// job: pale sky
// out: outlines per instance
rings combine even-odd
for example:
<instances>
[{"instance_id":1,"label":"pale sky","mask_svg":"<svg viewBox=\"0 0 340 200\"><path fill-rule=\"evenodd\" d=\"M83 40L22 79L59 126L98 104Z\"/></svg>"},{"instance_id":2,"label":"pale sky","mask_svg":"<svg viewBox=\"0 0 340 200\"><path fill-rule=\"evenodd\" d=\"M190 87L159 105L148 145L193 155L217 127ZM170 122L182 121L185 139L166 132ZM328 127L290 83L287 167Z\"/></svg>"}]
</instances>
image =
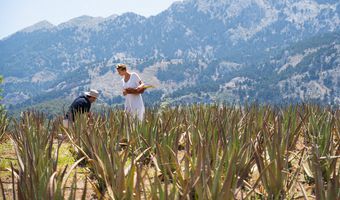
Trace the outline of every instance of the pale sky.
<instances>
[{"instance_id":1,"label":"pale sky","mask_svg":"<svg viewBox=\"0 0 340 200\"><path fill-rule=\"evenodd\" d=\"M0 39L5 37L20 30L43 20L46 20L55 25L65 22L73 18L85 15L96 17L107 17L113 14L122 14L126 12L133 12L146 17L156 15L169 7L173 2L181 0L0 0Z\"/></svg>"}]
</instances>

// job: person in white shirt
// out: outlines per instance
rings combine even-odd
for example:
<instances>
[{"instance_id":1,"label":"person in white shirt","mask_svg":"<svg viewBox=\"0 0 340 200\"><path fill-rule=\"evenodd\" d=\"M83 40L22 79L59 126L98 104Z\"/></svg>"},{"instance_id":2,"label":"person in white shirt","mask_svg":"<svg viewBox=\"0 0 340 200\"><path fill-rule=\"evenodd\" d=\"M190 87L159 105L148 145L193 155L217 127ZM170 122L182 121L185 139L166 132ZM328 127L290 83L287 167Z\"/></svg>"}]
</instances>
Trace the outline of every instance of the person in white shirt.
<instances>
[{"instance_id":1,"label":"person in white shirt","mask_svg":"<svg viewBox=\"0 0 340 200\"><path fill-rule=\"evenodd\" d=\"M137 73L133 72L129 72L126 65L124 64L117 64L116 67L118 74L123 77L122 80L122 84L123 94L125 97L125 112L130 114L134 117L136 117L141 121L142 121L144 117L145 109L143 101L141 94L145 91L144 85Z\"/></svg>"}]
</instances>

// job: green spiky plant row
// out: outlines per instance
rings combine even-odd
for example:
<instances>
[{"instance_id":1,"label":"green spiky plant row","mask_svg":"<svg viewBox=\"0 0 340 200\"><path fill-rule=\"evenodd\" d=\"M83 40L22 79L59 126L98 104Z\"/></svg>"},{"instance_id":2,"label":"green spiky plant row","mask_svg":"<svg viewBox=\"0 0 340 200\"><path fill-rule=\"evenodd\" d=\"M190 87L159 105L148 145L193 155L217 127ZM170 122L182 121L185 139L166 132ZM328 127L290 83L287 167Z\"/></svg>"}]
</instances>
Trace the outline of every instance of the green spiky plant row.
<instances>
[{"instance_id":1,"label":"green spiky plant row","mask_svg":"<svg viewBox=\"0 0 340 200\"><path fill-rule=\"evenodd\" d=\"M18 163L18 168L11 166L10 170L12 174L12 199L34 200L45 199L65 199L66 183L72 171L78 164L81 160L76 161L70 168L69 171L67 166L62 169L57 168L59 149L63 141L59 141L57 145L53 145L53 141L59 130L59 125L54 124L50 121L46 121L45 117L42 113L34 112L26 112L22 114L20 121L14 121L14 128L10 133L10 137L13 143ZM72 186L70 192L69 199L76 199L75 195L77 180L72 180ZM4 191L1 196L6 199ZM3 191L3 184L0 179L0 183ZM85 189L83 194L87 193Z\"/></svg>"},{"instance_id":2,"label":"green spiky plant row","mask_svg":"<svg viewBox=\"0 0 340 200\"><path fill-rule=\"evenodd\" d=\"M54 130L61 129L72 149L73 154L80 166L89 170L91 174L90 184L99 199L291 199L295 198L340 199L339 185L340 123L339 110L312 105L298 105L276 108L268 106L248 105L241 107L221 105L195 105L191 106L147 110L144 121L139 121L127 115L121 110L111 110L88 118L87 115L79 115L69 128L62 128L60 120L56 120L54 126L50 126L38 116L31 115L18 123L12 137L21 160L28 160L44 167L46 175L41 177L42 182L54 179L57 186L59 179L68 179L55 170L56 157L51 155L51 140L56 134ZM19 170L31 174L29 177L34 177L34 170L20 163ZM45 162L31 159L30 154L45 157ZM39 132L40 139L36 138L35 132ZM22 149L25 145L29 147L29 151ZM46 195L42 188L39 194ZM14 168L13 173L18 173ZM62 198L64 193L59 193ZM40 151L35 150L39 146Z\"/></svg>"}]
</instances>

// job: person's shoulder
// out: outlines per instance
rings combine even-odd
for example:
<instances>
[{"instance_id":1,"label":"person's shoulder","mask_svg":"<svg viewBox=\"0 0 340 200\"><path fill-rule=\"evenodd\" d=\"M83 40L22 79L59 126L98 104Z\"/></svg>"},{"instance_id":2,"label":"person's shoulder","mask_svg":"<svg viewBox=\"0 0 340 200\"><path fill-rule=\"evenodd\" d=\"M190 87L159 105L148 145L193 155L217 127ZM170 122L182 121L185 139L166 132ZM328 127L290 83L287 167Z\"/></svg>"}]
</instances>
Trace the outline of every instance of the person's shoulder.
<instances>
[{"instance_id":1,"label":"person's shoulder","mask_svg":"<svg viewBox=\"0 0 340 200\"><path fill-rule=\"evenodd\" d=\"M75 101L80 102L86 102L87 100L85 99L87 99L85 95L82 95L78 97Z\"/></svg>"},{"instance_id":2,"label":"person's shoulder","mask_svg":"<svg viewBox=\"0 0 340 200\"><path fill-rule=\"evenodd\" d=\"M134 72L131 72L131 77L139 79L139 77L138 73Z\"/></svg>"},{"instance_id":3,"label":"person's shoulder","mask_svg":"<svg viewBox=\"0 0 340 200\"><path fill-rule=\"evenodd\" d=\"M75 102L80 101L82 99L82 95L81 95L77 97L76 97L74 101Z\"/></svg>"}]
</instances>

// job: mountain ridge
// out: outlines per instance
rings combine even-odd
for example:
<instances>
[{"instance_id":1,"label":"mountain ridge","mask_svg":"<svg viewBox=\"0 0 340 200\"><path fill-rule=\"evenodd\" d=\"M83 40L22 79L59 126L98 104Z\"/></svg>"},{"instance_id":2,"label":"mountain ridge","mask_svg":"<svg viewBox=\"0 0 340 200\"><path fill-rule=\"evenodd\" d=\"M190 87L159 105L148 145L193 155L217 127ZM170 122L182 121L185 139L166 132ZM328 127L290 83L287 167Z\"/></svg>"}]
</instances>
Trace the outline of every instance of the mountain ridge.
<instances>
[{"instance_id":1,"label":"mountain ridge","mask_svg":"<svg viewBox=\"0 0 340 200\"><path fill-rule=\"evenodd\" d=\"M119 76L115 73L114 64L122 62L127 63L132 70L139 72L146 81L159 85L158 89L145 94L160 99L151 99L156 103L164 100L172 102L193 102L197 101L210 102L223 100L242 101L250 98L266 102L277 103L281 99L306 100L303 92L294 92L294 96L284 95L284 82L266 82L264 76L272 76L275 80L285 77L288 69L299 75L299 68L290 66L311 65L319 65L316 58L327 64L327 56L332 69L338 70L338 63L333 61L338 54L336 48L329 45L329 41L338 44L340 3L332 0L320 1L304 1L288 0L274 1L252 0L235 1L201 0L187 0L175 3L166 10L155 16L145 17L132 13L102 18L82 16L49 29L42 29L27 33L19 32L4 40L0 40L0 74L4 74L5 104L18 107L41 102L60 96L75 96L90 87L102 88L104 101L109 104L121 102L119 86L115 85L119 80ZM300 42L305 46L311 45L314 49L314 43L308 40L315 37L333 50L317 49L308 55L296 54L291 50ZM338 91L337 81L332 81L320 96L315 98L325 102L338 102L334 98ZM311 82L305 79L305 87L322 88ZM261 76L255 80L248 77L250 72ZM313 67L313 74L321 73L318 67ZM328 39L323 39L323 34L329 34ZM301 62L306 58L313 57L307 62ZM330 55L318 56L315 52ZM271 97L266 90L274 92ZM71 25L78 20L83 22ZM201 85L201 80L207 85ZM284 64L279 66L275 62ZM234 88L229 90L224 88Z\"/></svg>"}]
</instances>

